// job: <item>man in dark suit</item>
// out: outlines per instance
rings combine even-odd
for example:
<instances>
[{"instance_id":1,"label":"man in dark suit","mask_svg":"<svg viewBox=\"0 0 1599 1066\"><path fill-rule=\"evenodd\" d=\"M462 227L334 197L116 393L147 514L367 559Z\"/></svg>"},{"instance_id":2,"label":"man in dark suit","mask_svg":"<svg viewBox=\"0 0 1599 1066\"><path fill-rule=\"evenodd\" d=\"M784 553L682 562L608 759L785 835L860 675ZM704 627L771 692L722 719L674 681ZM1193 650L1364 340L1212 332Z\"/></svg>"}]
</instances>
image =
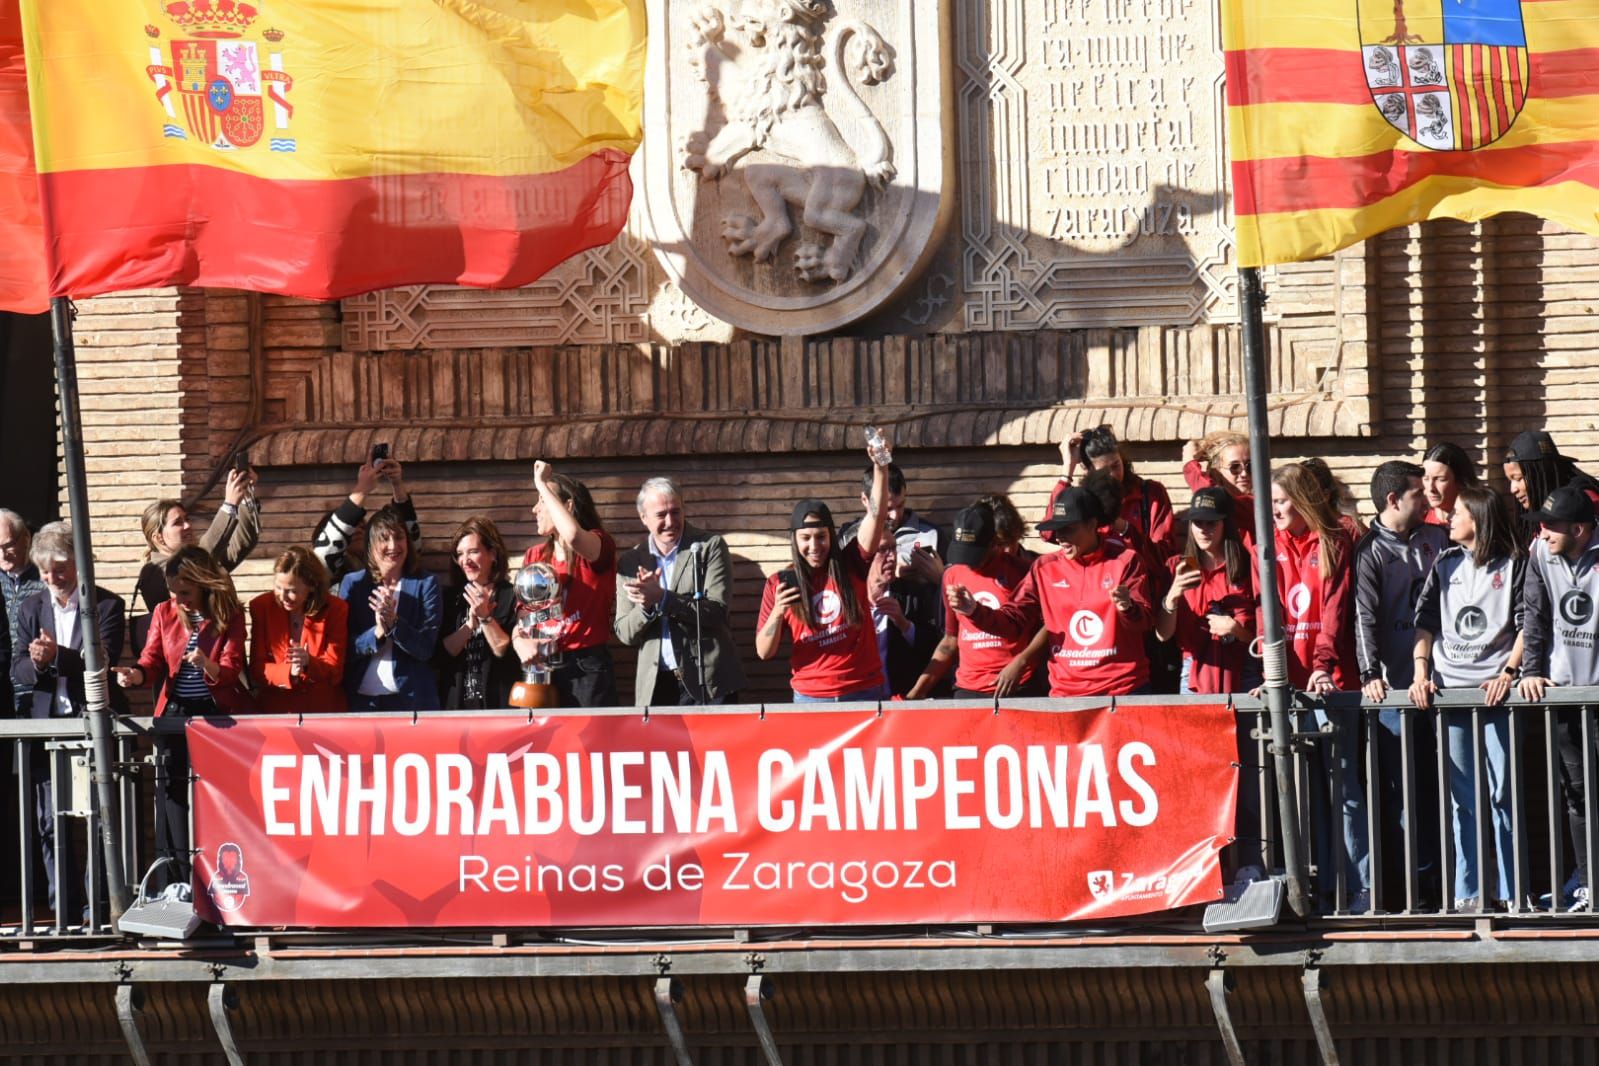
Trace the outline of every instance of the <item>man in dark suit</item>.
<instances>
[{"instance_id":1,"label":"man in dark suit","mask_svg":"<svg viewBox=\"0 0 1599 1066\"><path fill-rule=\"evenodd\" d=\"M619 557L615 633L622 643L639 649L634 701L640 706L682 706L736 702L745 680L729 624L732 559L723 537L687 525L677 487L667 478L653 478L644 483L637 500L639 516L649 536Z\"/></svg>"},{"instance_id":2,"label":"man in dark suit","mask_svg":"<svg viewBox=\"0 0 1599 1066\"><path fill-rule=\"evenodd\" d=\"M20 601L16 628L29 643L13 655L11 676L18 690L30 690L27 702L20 708L27 716L41 719L82 716L87 708L84 684L84 628L80 621L77 568L69 525L63 521L45 525L33 539L29 557L38 568L46 589ZM58 842L55 823L56 801L43 745L37 745L31 762L37 825L52 907L56 907L58 918L71 913L72 899L63 897L58 908L55 854L60 847L64 870L74 867L69 838L64 833ZM120 655L125 633L124 601L104 588L96 587L97 631L104 650L104 664L114 663ZM126 699L119 687L110 684L108 694L114 712L125 713ZM73 896L70 880L62 896Z\"/></svg>"}]
</instances>

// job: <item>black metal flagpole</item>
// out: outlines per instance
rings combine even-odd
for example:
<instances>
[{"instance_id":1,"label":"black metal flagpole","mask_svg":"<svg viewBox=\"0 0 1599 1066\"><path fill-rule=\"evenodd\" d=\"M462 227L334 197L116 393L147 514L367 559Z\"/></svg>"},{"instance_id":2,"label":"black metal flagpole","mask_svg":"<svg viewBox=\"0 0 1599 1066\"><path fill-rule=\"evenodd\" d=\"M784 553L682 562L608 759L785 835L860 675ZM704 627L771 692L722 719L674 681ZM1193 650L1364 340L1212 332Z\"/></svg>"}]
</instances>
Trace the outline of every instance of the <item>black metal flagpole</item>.
<instances>
[{"instance_id":1,"label":"black metal flagpole","mask_svg":"<svg viewBox=\"0 0 1599 1066\"><path fill-rule=\"evenodd\" d=\"M1251 464L1254 475L1255 526L1261 609L1261 639L1265 695L1269 716L1282 848L1289 906L1296 915L1306 918L1311 912L1305 861L1298 835L1299 821L1291 757L1292 730L1288 712L1289 691L1282 606L1278 587L1274 528L1270 507L1270 457L1263 313L1265 298L1258 268L1239 269L1248 428Z\"/></svg>"},{"instance_id":2,"label":"black metal flagpole","mask_svg":"<svg viewBox=\"0 0 1599 1066\"><path fill-rule=\"evenodd\" d=\"M112 725L108 700L108 666L99 633L91 536L72 326L72 309L69 299L56 296L50 306L69 508L79 586L79 625L82 632L87 729L91 743L92 766L112 921L119 921L131 901L117 834L120 818L111 739Z\"/></svg>"}]
</instances>

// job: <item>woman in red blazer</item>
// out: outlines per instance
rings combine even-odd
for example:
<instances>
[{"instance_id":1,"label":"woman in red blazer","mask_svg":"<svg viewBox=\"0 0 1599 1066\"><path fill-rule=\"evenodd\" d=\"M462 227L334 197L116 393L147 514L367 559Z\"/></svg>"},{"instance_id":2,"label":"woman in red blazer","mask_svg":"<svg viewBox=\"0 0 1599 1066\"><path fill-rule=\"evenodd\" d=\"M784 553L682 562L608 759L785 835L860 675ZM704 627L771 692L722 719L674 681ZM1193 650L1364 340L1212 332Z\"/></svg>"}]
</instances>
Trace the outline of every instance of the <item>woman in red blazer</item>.
<instances>
[{"instance_id":1,"label":"woman in red blazer","mask_svg":"<svg viewBox=\"0 0 1599 1066\"><path fill-rule=\"evenodd\" d=\"M157 684L156 716L173 717L249 713L254 703L241 685L245 637L244 612L227 571L203 548L187 545L163 564L170 598L154 607L148 638L136 666L116 669L117 681L123 688ZM155 839L158 853L177 862L181 879L188 879L190 858L188 822L190 762L183 736L157 736L156 745L166 770L164 785L158 789Z\"/></svg>"},{"instance_id":2,"label":"woman in red blazer","mask_svg":"<svg viewBox=\"0 0 1599 1066\"><path fill-rule=\"evenodd\" d=\"M255 706L242 684L245 636L244 612L227 571L202 548L192 546L182 549L164 564L170 598L154 608L149 637L136 666L117 670L118 681L124 688L158 684L155 715L248 714Z\"/></svg>"},{"instance_id":3,"label":"woman in red blazer","mask_svg":"<svg viewBox=\"0 0 1599 1066\"><path fill-rule=\"evenodd\" d=\"M256 692L259 711L272 713L341 712L347 709L343 678L347 638L347 604L331 593L329 572L308 548L293 545L275 560L273 590L255 597L249 604L251 627L250 679Z\"/></svg>"}]
</instances>

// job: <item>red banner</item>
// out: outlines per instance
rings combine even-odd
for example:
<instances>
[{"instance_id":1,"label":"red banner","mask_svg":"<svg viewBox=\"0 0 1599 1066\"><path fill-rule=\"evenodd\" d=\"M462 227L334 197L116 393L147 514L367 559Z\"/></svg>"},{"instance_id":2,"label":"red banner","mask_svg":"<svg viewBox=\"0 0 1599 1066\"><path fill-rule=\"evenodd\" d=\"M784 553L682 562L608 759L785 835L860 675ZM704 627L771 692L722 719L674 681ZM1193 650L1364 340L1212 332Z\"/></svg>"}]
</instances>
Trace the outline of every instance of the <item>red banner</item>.
<instances>
[{"instance_id":1,"label":"red banner","mask_svg":"<svg viewBox=\"0 0 1599 1066\"><path fill-rule=\"evenodd\" d=\"M821 925L1060 921L1130 915L1216 900L1221 892L1218 853L1232 834L1237 777L1233 713L1218 704L1062 712L940 708L750 714L560 715L545 718L446 716L409 720L377 717L255 718L190 724L188 735L195 773L196 897L202 916L229 925L319 927Z\"/></svg>"}]
</instances>

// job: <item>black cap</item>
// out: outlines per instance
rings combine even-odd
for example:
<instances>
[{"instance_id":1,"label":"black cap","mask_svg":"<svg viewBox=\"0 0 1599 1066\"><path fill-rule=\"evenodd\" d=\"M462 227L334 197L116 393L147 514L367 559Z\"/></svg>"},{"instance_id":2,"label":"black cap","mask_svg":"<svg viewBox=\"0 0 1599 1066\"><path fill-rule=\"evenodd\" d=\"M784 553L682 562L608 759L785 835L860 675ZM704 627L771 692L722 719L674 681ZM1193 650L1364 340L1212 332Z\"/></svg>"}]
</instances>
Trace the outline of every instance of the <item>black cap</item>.
<instances>
[{"instance_id":1,"label":"black cap","mask_svg":"<svg viewBox=\"0 0 1599 1066\"><path fill-rule=\"evenodd\" d=\"M1230 494L1220 488L1206 488L1195 491L1192 496L1188 516L1190 521L1224 521L1234 516L1235 506Z\"/></svg>"},{"instance_id":2,"label":"black cap","mask_svg":"<svg viewBox=\"0 0 1599 1066\"><path fill-rule=\"evenodd\" d=\"M1068 525L1081 522L1091 522L1097 525L1103 519L1103 510L1097 497L1080 487L1073 486L1065 489L1056 499L1052 508L1050 518L1038 525L1039 531L1057 531Z\"/></svg>"},{"instance_id":3,"label":"black cap","mask_svg":"<svg viewBox=\"0 0 1599 1066\"><path fill-rule=\"evenodd\" d=\"M1520 463L1560 457L1559 453L1549 433L1541 430L1529 430L1518 434L1511 442L1508 453L1513 461Z\"/></svg>"},{"instance_id":4,"label":"black cap","mask_svg":"<svg viewBox=\"0 0 1599 1066\"><path fill-rule=\"evenodd\" d=\"M1568 485L1554 490L1547 495L1541 508L1535 516L1541 522L1565 522L1594 523L1595 511L1591 498L1580 488Z\"/></svg>"},{"instance_id":5,"label":"black cap","mask_svg":"<svg viewBox=\"0 0 1599 1066\"><path fill-rule=\"evenodd\" d=\"M972 506L962 510L955 516L952 537L948 550L948 563L975 566L984 559L995 538L995 521L992 509L985 506Z\"/></svg>"},{"instance_id":6,"label":"black cap","mask_svg":"<svg viewBox=\"0 0 1599 1066\"><path fill-rule=\"evenodd\" d=\"M792 531L804 528L834 527L834 521L830 509L826 503L818 499L806 499L796 504L791 516L790 529Z\"/></svg>"}]
</instances>

